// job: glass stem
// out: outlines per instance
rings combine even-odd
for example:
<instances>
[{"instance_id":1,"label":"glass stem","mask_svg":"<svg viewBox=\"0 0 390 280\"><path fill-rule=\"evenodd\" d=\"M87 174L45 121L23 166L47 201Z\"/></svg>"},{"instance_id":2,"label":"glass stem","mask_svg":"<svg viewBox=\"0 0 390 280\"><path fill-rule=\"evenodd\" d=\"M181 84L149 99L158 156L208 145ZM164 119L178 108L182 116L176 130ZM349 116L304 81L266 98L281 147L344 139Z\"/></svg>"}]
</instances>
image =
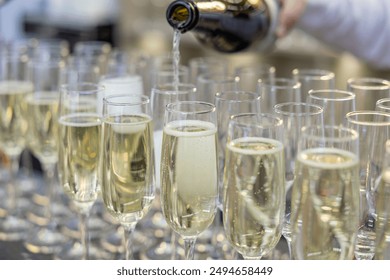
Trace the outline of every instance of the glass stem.
<instances>
[{"instance_id":1,"label":"glass stem","mask_svg":"<svg viewBox=\"0 0 390 280\"><path fill-rule=\"evenodd\" d=\"M81 259L86 260L90 259L89 258L89 244L90 238L88 229L88 225L89 211L88 213L84 212L80 212L79 215L80 230L81 240L82 246L84 250L83 258Z\"/></svg>"},{"instance_id":2,"label":"glass stem","mask_svg":"<svg viewBox=\"0 0 390 280\"><path fill-rule=\"evenodd\" d=\"M19 195L19 189L16 183L16 179L19 167L19 161L18 157L10 157L9 174L10 174L9 181L7 185L8 201L8 210L11 215L17 210L17 202Z\"/></svg>"},{"instance_id":3,"label":"glass stem","mask_svg":"<svg viewBox=\"0 0 390 280\"><path fill-rule=\"evenodd\" d=\"M51 221L53 217L53 204L55 200L54 195L55 197L55 192L54 187L55 187L54 183L55 171L55 164L43 164L43 167L45 179L47 190L48 205L47 206L45 215L49 221Z\"/></svg>"},{"instance_id":4,"label":"glass stem","mask_svg":"<svg viewBox=\"0 0 390 280\"><path fill-rule=\"evenodd\" d=\"M218 245L218 235L220 231L222 223L221 224L222 215L222 211L218 208L216 212L216 215L213 222L214 227L213 228L213 232L211 240L211 244L215 247L219 246Z\"/></svg>"},{"instance_id":5,"label":"glass stem","mask_svg":"<svg viewBox=\"0 0 390 280\"><path fill-rule=\"evenodd\" d=\"M132 248L132 236L136 226L135 222L131 224L129 224L123 225L124 230L125 254L125 259L128 260L133 260L134 258Z\"/></svg>"},{"instance_id":6,"label":"glass stem","mask_svg":"<svg viewBox=\"0 0 390 280\"><path fill-rule=\"evenodd\" d=\"M171 230L170 229L171 233L170 245L171 247L171 260L176 260L176 235L175 231Z\"/></svg>"},{"instance_id":7,"label":"glass stem","mask_svg":"<svg viewBox=\"0 0 390 280\"><path fill-rule=\"evenodd\" d=\"M287 242L289 256L290 260L294 259L292 257L292 253L291 240L287 240L286 238L286 244Z\"/></svg>"},{"instance_id":8,"label":"glass stem","mask_svg":"<svg viewBox=\"0 0 390 280\"><path fill-rule=\"evenodd\" d=\"M184 240L184 244L185 254L186 260L194 260L194 252L196 240L196 238L185 238Z\"/></svg>"}]
</instances>

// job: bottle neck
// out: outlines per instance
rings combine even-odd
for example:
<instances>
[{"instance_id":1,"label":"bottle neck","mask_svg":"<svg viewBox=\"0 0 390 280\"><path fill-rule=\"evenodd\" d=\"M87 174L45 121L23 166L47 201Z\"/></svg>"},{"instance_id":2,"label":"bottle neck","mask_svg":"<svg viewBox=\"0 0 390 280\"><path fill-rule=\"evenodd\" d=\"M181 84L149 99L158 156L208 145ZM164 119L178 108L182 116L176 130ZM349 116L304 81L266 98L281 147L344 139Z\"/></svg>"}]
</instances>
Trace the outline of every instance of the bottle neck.
<instances>
[{"instance_id":1,"label":"bottle neck","mask_svg":"<svg viewBox=\"0 0 390 280\"><path fill-rule=\"evenodd\" d=\"M166 13L166 17L169 24L175 29L179 30L183 33L188 31L194 28L198 22L199 16L199 12L196 4L192 1L178 0L171 3L168 7Z\"/></svg>"},{"instance_id":2,"label":"bottle neck","mask_svg":"<svg viewBox=\"0 0 390 280\"><path fill-rule=\"evenodd\" d=\"M197 38L203 43L223 52L236 52L247 48L256 40L262 41L258 45L259 50L266 51L273 46L276 38L275 31L278 23L279 7L279 0L243 0L239 2L235 1L221 0L175 0L167 7L166 16L168 22L174 29L178 30L182 33L189 31L193 31Z\"/></svg>"}]
</instances>

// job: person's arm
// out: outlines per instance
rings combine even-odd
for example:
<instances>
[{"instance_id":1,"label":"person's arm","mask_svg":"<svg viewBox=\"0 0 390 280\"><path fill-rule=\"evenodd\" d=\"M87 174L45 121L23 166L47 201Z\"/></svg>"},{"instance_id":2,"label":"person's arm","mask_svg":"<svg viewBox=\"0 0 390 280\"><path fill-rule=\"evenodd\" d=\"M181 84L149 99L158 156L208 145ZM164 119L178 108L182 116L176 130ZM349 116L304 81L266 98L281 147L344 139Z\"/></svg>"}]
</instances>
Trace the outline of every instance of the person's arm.
<instances>
[{"instance_id":1,"label":"person's arm","mask_svg":"<svg viewBox=\"0 0 390 280\"><path fill-rule=\"evenodd\" d=\"M283 25L283 17L291 18L292 25L285 25L289 30L295 21L298 27L322 41L336 48L347 51L378 68L390 68L390 0L283 0L285 7L283 8L281 16L281 25ZM298 11L283 14L284 9L288 9L288 5L294 7ZM285 18L285 22L290 23Z\"/></svg>"}]
</instances>

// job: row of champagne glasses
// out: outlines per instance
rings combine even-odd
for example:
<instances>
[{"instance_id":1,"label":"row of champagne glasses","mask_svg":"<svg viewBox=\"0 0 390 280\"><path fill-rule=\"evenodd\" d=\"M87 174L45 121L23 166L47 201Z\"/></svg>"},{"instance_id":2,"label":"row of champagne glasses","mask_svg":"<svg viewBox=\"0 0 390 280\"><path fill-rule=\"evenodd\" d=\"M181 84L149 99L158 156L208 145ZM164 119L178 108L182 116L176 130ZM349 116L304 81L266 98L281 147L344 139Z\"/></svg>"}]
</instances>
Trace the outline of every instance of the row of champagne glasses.
<instances>
[{"instance_id":1,"label":"row of champagne glasses","mask_svg":"<svg viewBox=\"0 0 390 280\"><path fill-rule=\"evenodd\" d=\"M73 82L78 82L83 81L94 86L98 83L102 89L97 91L95 106L90 109L94 109L101 119L105 119L104 110L111 110L111 107L119 109L119 105L107 106L103 101L104 98L117 94L134 94L139 96L143 93L143 84L140 76L136 75L130 75L125 72L118 72L120 67L111 67L113 60L109 60L109 56L112 57L110 45L103 42L90 42L89 44L79 45L75 46L75 52L73 70L71 78L68 82L71 86ZM81 229L88 229L87 224L90 228L95 227L94 231L101 239L100 245L110 249L114 253L122 253L123 244L126 240L130 240L127 234L122 238L117 239L117 235L121 233L121 229L126 229L126 234L130 229L134 230L136 223L131 224L128 217L127 225L120 223L117 217L121 216L123 222L125 222L125 216L129 216L129 209L122 209L124 205L118 205L118 208L112 209L103 207L105 196L97 195L93 208L88 212L90 213L92 209L95 218L88 223L85 221L81 223ZM130 122L133 121L124 111L123 124L112 125L115 127L123 125L125 132L127 126L131 126ZM112 192L118 191L118 196L122 196L127 193L123 188L127 187L126 183L121 190L117 181L112 187ZM89 256L86 253L85 257L92 258L106 258L99 253L99 248L94 248L95 252ZM102 182L99 182L97 189L99 193L103 190ZM127 249L126 258L132 258L131 252ZM104 232L113 227L113 232L108 232L105 239ZM130 158L127 167L137 168L131 165ZM88 240L88 236L85 233L84 238L86 244ZM135 199L136 194L126 194ZM122 154L125 156L133 157L133 154ZM118 197L115 197L115 203L123 203L117 201ZM117 224L124 225L118 229ZM124 137L132 138L124 133ZM122 172L129 171L126 167ZM149 179L148 184L154 184ZM130 174L129 181L134 174ZM128 148L126 144L122 149ZM140 170L140 176L142 176L142 170ZM88 69L88 66L95 70ZM81 66L83 71L79 71ZM150 114L150 112L145 112L145 114ZM148 161L148 169L150 163ZM114 218L107 214L111 214ZM106 126L106 121L103 125ZM131 248L127 245L126 248ZM114 170L116 172L121 170ZM100 156L105 157L105 155Z\"/></svg>"},{"instance_id":2,"label":"row of champagne glasses","mask_svg":"<svg viewBox=\"0 0 390 280\"><path fill-rule=\"evenodd\" d=\"M227 92L226 88L223 87L219 90L221 91L217 93L219 94L224 93L226 94L226 90ZM286 82L287 86L288 84L289 83L293 83L286 79L282 82ZM286 100L288 99L288 95L286 93ZM297 90L295 91L299 94L300 92ZM222 151L224 147L222 144L221 148L222 146ZM221 133L225 133L223 130ZM297 89L299 89L298 87ZM300 128L299 126L298 128ZM276 239L278 239L277 237ZM238 94L237 95L238 97ZM216 99L217 101L217 98Z\"/></svg>"},{"instance_id":3,"label":"row of champagne glasses","mask_svg":"<svg viewBox=\"0 0 390 280\"><path fill-rule=\"evenodd\" d=\"M282 100L284 99L282 99L277 102L284 101L291 101L286 98L288 97L283 97L287 99ZM293 99L295 100L291 100L293 101L297 101L299 99ZM224 91L221 89L219 90L217 91ZM264 81L261 82L265 85ZM271 108L270 107L272 108L273 107L271 106L267 108ZM264 95L262 92L262 97ZM296 95L291 95L294 96ZM354 110L349 110L352 111ZM290 81L289 83L291 83ZM215 91L214 89L213 91ZM330 97L329 99L331 99Z\"/></svg>"},{"instance_id":4,"label":"row of champagne glasses","mask_svg":"<svg viewBox=\"0 0 390 280\"><path fill-rule=\"evenodd\" d=\"M378 131L378 126L386 126L388 115L378 112L370 112L376 117L374 122L364 125L372 128L376 127L375 138L379 141L376 150L368 153L363 150L374 146L372 142L367 142L366 136L358 136L363 131L340 126L319 126L313 125L302 128L298 147L292 192L291 219L291 251L293 259L352 259L359 249L361 253L355 257L369 259L373 258L369 250L378 250L383 254L386 250L385 239L383 225L387 223L384 217L383 204L383 198L377 195L377 189L381 186L383 195L384 178L378 177L381 173L382 159L377 153L384 154L386 135ZM224 183L224 198L225 202L224 221L225 230L229 233L229 218L227 205L229 201L229 187L240 194L232 196L237 199L243 196L249 201L242 207L237 207L238 202L233 200L233 211L248 211L244 217L233 219L239 225L233 226L234 230L247 230L247 234L240 233L232 243L247 259L248 244L244 243L246 237L254 243L253 234L257 232L251 228L250 218L264 222L267 213L264 209L253 214L254 197L247 197L249 192L239 185L241 181L236 179L229 182L225 176L244 176L246 172L250 173L251 168L239 169L236 165L229 173L227 167L232 168L228 158L230 147L234 142L228 143ZM364 234L358 228L362 220L361 211L365 211L363 218L369 214L373 214L375 210L358 205L365 202L365 198L360 199L362 179L374 189L372 195L382 202L381 206L373 207L380 209L382 228L378 228L375 234L381 233L381 244L375 247L375 235L373 239L373 244L356 244L363 247L355 249L355 242L359 234ZM353 119L367 117L367 112L349 112L346 117L349 122L348 127L357 127ZM251 195L255 185L260 187L266 180L261 181L255 176L249 176L250 180L244 181ZM247 136L243 146L253 148L255 139ZM377 168L369 173L362 172L362 163L371 169ZM360 158L360 154L371 156L375 155L375 159ZM260 124L260 116L256 116L256 125ZM367 185L362 185L365 193L371 190L366 190ZM272 200L275 204L278 200L274 196ZM235 119L243 116L232 117L232 124ZM243 160L239 160L239 165L245 164ZM280 171L284 173L284 164ZM261 170L266 170L266 163ZM262 255L257 251L257 258ZM273 213L272 218L279 217ZM274 178L270 175L264 178ZM367 251L363 256L363 249ZM245 152L246 156L252 155ZM259 169L256 174L261 174ZM378 133L385 137L379 137Z\"/></svg>"},{"instance_id":5,"label":"row of champagne glasses","mask_svg":"<svg viewBox=\"0 0 390 280\"><path fill-rule=\"evenodd\" d=\"M358 134L356 130L339 126L320 126L303 127L299 143L292 202L292 255L298 259L351 259L354 254L354 248L359 222L359 198L361 175L359 169L359 161L360 147L367 144L363 137L360 145ZM244 184L249 190L239 187L241 180L235 178L229 182L228 176L244 176L246 172L250 173L251 167L240 168L235 165L231 168L230 161L232 156L228 153L231 146L227 146L226 166L233 169L225 168L223 203L224 207L224 223L225 231L230 234L231 224L239 223L231 227L235 230L241 229L241 234L232 233L228 238L234 247L247 258L261 257L262 253L274 247L279 237L275 232L269 236L277 239L273 244L271 238L262 236L267 218L267 212L258 205L252 196L255 187L259 188L271 185L264 182L266 178L275 178L271 175L263 177L249 176ZM233 152L240 152L247 156L252 156L251 151L241 152L242 148L254 149L257 156L263 156L264 151L259 151L256 137L248 137L248 128L241 124L240 130L244 130L247 138L239 140L244 142L238 144L233 141L227 145L239 145ZM279 190L280 194L275 190L272 200L275 204L281 196L281 205L275 206L279 213L284 211L284 192ZM263 159L244 161L241 157L237 164L242 165L261 162L261 171L267 169ZM258 129L264 129L259 120L265 116L255 115L255 121L251 125ZM272 142L274 152L283 151L283 142ZM280 232L283 218L279 218L272 223ZM365 113L359 112L351 112L347 114L347 119ZM388 115L372 111L372 115L388 117ZM263 229L256 232L253 223L257 223ZM260 201L267 200L265 195L257 197ZM275 185L284 190L284 182ZM245 201L242 206L236 199L241 199ZM284 165L281 163L281 174L284 174ZM232 188L233 196L229 197L229 188ZM255 168L257 176L262 172ZM371 174L364 174L364 178L369 178ZM234 216L234 211L239 211L238 216ZM249 117L242 115L231 118L244 117ZM309 235L319 237L310 239ZM274 219L279 215L271 214ZM385 145L378 145L381 150ZM251 224L250 218L256 219ZM280 126L284 123L279 119ZM229 202L233 209L228 208ZM273 207L266 207L269 211ZM284 178L283 175L276 178ZM256 243L254 236L258 238ZM249 248L248 244L254 247ZM282 140L282 135L278 136Z\"/></svg>"},{"instance_id":6,"label":"row of champagne glasses","mask_svg":"<svg viewBox=\"0 0 390 280\"><path fill-rule=\"evenodd\" d=\"M358 162L356 154L338 148L338 144L342 147L346 146L351 149L356 153L357 145L356 141L358 135L355 131L341 128L342 127L332 127L314 126L315 131L309 140L303 138L309 142L309 148L302 148L303 152L300 154L305 162L299 164L304 164L315 165L311 168L322 170L324 163L327 164L326 168L331 170L324 173L332 172L337 175L331 176L332 177L338 178L340 172L347 168L352 175L347 175L347 183L342 183L334 190L332 188L329 190L319 190L325 192L325 197L321 199L330 199L330 201L317 201L317 205L310 197L309 202L305 201L301 201L303 196L307 199L308 194L306 190L297 190L295 191L299 197L293 199L298 211L299 207L302 207L310 213L299 214L293 213L294 222L297 219L297 223L293 222L294 228L298 224L300 225L308 223L306 227L302 227L306 230L315 230L316 226L321 225L323 229L332 225L328 232L324 231L323 234L319 240L322 247L318 248L319 245L314 245L310 247L308 257L329 258L351 258L353 251L354 238L356 235L356 230L358 222L357 208L359 203L358 194L358 184L357 173L358 167L357 162ZM229 199L233 199L233 209L229 209L229 206L224 206L225 216L224 224L226 232L229 232L230 223L234 223L238 221L246 221L233 227L236 231L239 226L244 227L244 233L240 233L234 238L235 231L231 236L230 234L229 239L236 248L243 254L245 258L259 258L275 246L278 241L280 236L275 232L266 238L257 232L258 242L263 246L260 246L254 240L252 235L254 231L250 229L250 234L245 234L245 229L252 227L250 220L245 215L246 219L241 218L243 214L241 212L247 212L246 215L252 215L255 220L254 223L260 223L259 227L265 227L268 221L271 225L276 226L276 232L279 228L279 233L281 233L281 227L283 218L279 217L277 221L269 222L267 218L267 213L263 213L264 209L259 206L251 195L253 195L254 189L254 182L256 187L260 188L264 185L258 180L264 180L264 177L252 178L255 176L249 176L252 181L244 180L245 186L250 187L249 191L243 191L240 187L240 195L234 194L230 198L228 195L228 187L226 187L224 195L224 204L228 205ZM188 199L179 202L177 201L171 202L171 200L177 199L182 197L182 195L173 195L175 196L163 200L163 211L169 225L176 231L181 233L186 242L186 254L187 258L193 258L193 248L194 240L199 233L211 224L210 213L212 216L214 212L209 210L217 207L213 207L213 203L206 203L207 210L193 213L191 209L195 206L190 206L190 202L187 202ZM164 132L170 136L166 138L176 137L174 138L198 136L200 135L190 134L192 133L201 131L200 136L205 137L211 135L203 135L203 132L209 130L212 126L199 129L197 120L195 122L187 115L192 115L196 109L183 109L174 111L175 114L183 114L186 116L185 121L180 122L181 118L175 117L175 125L179 126L181 129L177 130L181 133L172 132L170 127L171 123L164 128ZM253 149L255 147L255 154L258 156L264 156L264 152L262 149L267 149L272 146L270 149L279 154L279 161L282 162L283 155L282 157L283 143L276 141L277 142L266 143L265 148L260 149L260 153L257 149L256 142L258 139L249 137L248 139L239 139L238 142L243 141L243 143L239 143L238 146L238 150L245 148ZM272 200L274 204L277 201L282 201L274 207L278 213L283 213L284 195L284 182L275 184L275 188L279 186L279 190L273 190ZM162 196L169 195L171 192L172 178L180 178L180 174L170 169L169 175L171 175L166 184L171 188L165 189L164 184L164 178L162 181ZM307 222L302 218L296 218L296 215L301 215L316 216L316 212L317 208L327 211L331 213L323 213L324 217L320 217L320 220L316 220L310 217ZM188 180L174 184L177 189L175 193L183 193L184 197L187 190ZM195 215L200 213L206 215L203 226L199 227L195 227L198 225L195 221L189 222L193 219L200 219ZM298 238L293 232L293 253L296 254L297 258L300 258L297 246L301 245L303 241L301 239L296 246L295 239ZM185 106L194 106L194 102L182 102L168 105L167 110L169 115L170 107ZM326 197L326 191L335 191L336 193L334 199L338 201L341 199L344 200L333 206L331 197ZM166 159L172 152L169 145L163 145L163 160L165 162ZM215 202L217 192L212 189L208 188L206 191L206 197L212 198ZM174 168L182 166L184 170L183 174L187 174L183 164L179 165L174 164L168 167L163 163L162 176L164 176L164 168ZM237 199L244 195L243 199L247 205L244 207L237 207ZM256 121L250 125L253 125L259 130L259 119L265 117L260 115L255 115ZM180 149L181 145L177 144L177 146L173 145L179 154L184 152L188 153L188 149L182 150ZM187 213L180 219L176 217L183 213L177 211L182 210L191 211ZM340 245L339 250L335 250L334 245L329 245L334 243L336 239ZM247 137L248 134L248 127L242 128L243 124L241 122L239 130L244 130ZM241 180L233 180L233 191L236 191L236 182ZM332 211L340 212L341 210L345 212L337 213L336 217L332 217ZM265 165L261 165L261 167L270 172L269 166ZM174 160L180 160L182 157L175 154ZM226 213L230 213L235 217L230 220L226 220L230 216ZM242 245L243 240L247 240L243 237L247 237L249 243ZM196 200L196 198L199 194L198 190L191 200ZM205 104L201 105L215 109L211 104L210 104ZM328 149L326 144L324 149L324 141L331 143ZM231 212L238 209L238 217ZM349 133L353 136L348 137L344 137L344 133ZM304 184L299 183L299 180L296 184L302 188L304 187ZM266 200L264 196L259 195L260 201ZM210 132L214 139L213 141L215 146L215 133ZM281 171L283 175L283 164L279 164ZM264 139L260 138L262 141L269 142L270 140L266 138ZM203 109L199 111L204 114L208 111ZM263 163L264 159L262 159L254 162ZM320 184L321 187L326 187L333 184L326 184L323 186ZM303 207L304 203L309 203L310 206ZM225 176L226 184L229 184L229 180ZM250 167L249 169L241 170L241 172L250 171ZM277 176L272 178L283 178L285 177L276 175ZM344 141L352 141L352 143L345 144ZM279 216L271 213L271 217L277 217ZM318 176L315 176L313 180L318 181ZM250 155L250 152L244 152L244 155ZM244 160L239 160L239 164L243 164ZM185 186L183 190L179 191L181 186ZM233 146L238 144L234 142L230 143ZM264 125L260 125L260 129L264 129ZM253 247L248 250L248 245L249 244ZM279 118L279 124L281 127L282 122ZM346 208L338 209L339 205ZM168 156L164 156L166 151L168 151ZM216 159L216 151L214 155L210 153ZM190 220L187 224L182 222ZM168 160L171 165L173 160ZM174 125L174 131L178 128ZM185 133L181 135L183 131L191 133ZM260 146L265 145L261 141ZM234 170L233 175L238 173ZM254 168L258 174L259 170ZM328 130L331 131L328 137ZM233 169L239 168L236 165ZM182 129L184 125L187 129ZM227 172L227 174L231 174L233 172ZM273 241L269 239L273 236ZM324 242L328 239L329 243ZM332 228L336 226L338 227L336 229ZM259 231L263 233L268 231ZM199 106L199 102L195 105ZM278 119L272 116L274 119L278 120ZM271 127L275 130L275 126ZM280 134L278 138L282 138ZM263 184L268 186L271 184ZM279 200L275 200L275 198L279 198ZM216 180L213 184L216 185ZM342 194L341 198L338 195ZM314 252L311 250L318 250ZM269 205L266 209L270 208ZM305 254L306 252L300 253ZM329 205L325 203L330 203ZM190 233L188 237L188 232ZM314 255L309 255L313 253Z\"/></svg>"},{"instance_id":7,"label":"row of champagne glasses","mask_svg":"<svg viewBox=\"0 0 390 280\"><path fill-rule=\"evenodd\" d=\"M2 240L13 240L24 241L26 249L33 253L53 254L62 248L68 239L59 232L57 217L60 203L53 198L57 195L56 184L51 183L55 181L56 165L58 156L57 151L58 140L57 136L58 126L57 122L58 114L59 89L60 81L71 81L71 75L64 68L68 45L59 40L47 41L39 41L39 48L35 44L27 45L12 43L1 47L1 61L2 69L1 76L3 105L9 108L2 116L8 115L9 120L2 119L2 124L9 126L7 135L3 142L2 150L13 151L12 174L16 175L20 153L16 153L16 146L21 150L28 148L39 161L46 176L48 185L44 184L42 189L33 190L29 193L23 194L28 200L22 208L20 204L26 200L16 200L18 192L23 191L23 184L17 186L15 181L9 192L9 197L3 201L9 201L11 208L19 208L18 215L22 219L16 223L12 222L13 215L7 215L5 220L13 223L2 223ZM7 146L11 139L14 147ZM65 211L60 214L70 214Z\"/></svg>"},{"instance_id":8,"label":"row of champagne glasses","mask_svg":"<svg viewBox=\"0 0 390 280\"><path fill-rule=\"evenodd\" d=\"M343 114L347 112L353 111L355 109L352 107L347 107L350 105L345 105L345 107L341 107L342 109L341 111L339 108L334 106L344 106L344 105L341 104L348 104L343 102L337 103L340 98L338 95L343 96L348 100L350 101L355 98L352 97L355 93L355 96L360 96L360 93L356 92L352 94L347 92L341 93L343 92L337 92L334 90L333 92L331 91L321 93L327 97L325 98L321 98L325 100L326 106L329 110L327 109L323 111L327 112L330 117L325 117L325 119L333 120L334 123L330 123L330 125L338 125L343 117ZM331 85L334 83L334 74L332 79L332 73L326 73L326 71L321 72L315 71L316 73L314 74L320 74L321 79L317 77L318 75L313 75L313 72L308 74L312 76L311 79L316 81L316 83L320 83L322 79L323 80L329 80ZM207 96L209 102L212 98L210 100L210 96L213 96L213 92L216 91L225 91L229 89L229 87L223 87L225 86L221 87L221 88L208 91L206 90L202 90L202 93L207 92L209 92L208 97ZM299 99L298 98L291 100L288 99L288 94L286 94L284 98L286 99L282 100L284 99L279 99L274 103L279 103L282 101L296 101ZM288 85L293 83L289 81L279 81L274 79L273 82L283 82ZM265 88L267 84L266 82L266 78L264 78L261 82L264 87ZM332 86L327 85L322 85L323 88L332 88ZM322 78L325 74L331 78L327 79ZM336 100L335 105L330 104L332 100ZM223 79L219 84L225 85L230 83L223 83ZM238 89L237 85L230 88L231 89ZM321 94L312 92L313 97L316 94ZM236 79L232 79L233 83L238 80ZM359 86L364 88L367 87L367 86L363 85ZM334 112L333 114L331 112L331 108L333 108ZM269 108L267 109L274 107L272 106L265 106ZM292 92L297 91L295 87ZM299 95L291 94L291 96L297 96ZM305 71L300 70L300 73L303 73ZM367 92L367 88L364 90L362 91ZM257 83L258 89L260 83ZM264 93L261 92L261 95L264 96ZM334 113L337 113L337 117L333 115L335 115ZM358 81L358 83L362 83L362 81ZM199 91L200 86L197 86ZM382 96L386 96L386 93L382 93L385 94ZM303 86L303 82L301 82L302 87ZM302 91L301 90L300 95L302 95ZM273 79L268 80L271 82L272 80ZM383 83L383 81L377 81ZM350 84L353 81L349 81ZM198 85L202 85L200 82ZM283 86L279 88L283 89ZM275 105L272 102L271 105ZM369 82L374 82L370 80ZM325 105L321 105L319 106L323 106ZM202 81L201 79L198 80ZM204 77L203 80L205 80Z\"/></svg>"},{"instance_id":9,"label":"row of champagne glasses","mask_svg":"<svg viewBox=\"0 0 390 280\"><path fill-rule=\"evenodd\" d=\"M26 94L32 91L32 85L27 79L26 75L27 57L16 54L9 53L0 48L1 62L0 96L1 100L1 122L0 145L1 149L9 159L9 179L7 183L7 190L6 199L2 199L3 203L2 207L4 215L4 219L0 226L0 234L3 240L12 240L14 241L23 239L30 225L25 220L21 209L27 205L21 205L20 194L20 190L16 185L16 177L18 173L19 165L19 158L26 145L25 134L27 130L27 122L24 113L23 99Z\"/></svg>"}]
</instances>

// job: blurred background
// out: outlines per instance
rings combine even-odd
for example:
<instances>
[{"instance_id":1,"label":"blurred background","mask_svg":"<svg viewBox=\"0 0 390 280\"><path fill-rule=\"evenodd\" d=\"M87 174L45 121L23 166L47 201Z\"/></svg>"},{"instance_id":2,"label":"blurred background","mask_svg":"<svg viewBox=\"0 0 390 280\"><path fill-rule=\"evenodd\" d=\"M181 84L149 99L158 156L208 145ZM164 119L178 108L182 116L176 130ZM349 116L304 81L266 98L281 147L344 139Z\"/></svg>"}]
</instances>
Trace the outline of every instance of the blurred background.
<instances>
[{"instance_id":1,"label":"blurred background","mask_svg":"<svg viewBox=\"0 0 390 280\"><path fill-rule=\"evenodd\" d=\"M10 0L0 8L0 39L7 41L19 38L61 38L69 41L71 49L76 41L98 40L110 42L113 47L129 50L141 50L147 54L159 56L171 51L173 30L167 23L165 16L166 7L172 1L168 0L87 0L80 1L74 0ZM182 37L181 50L182 64L186 64L190 58L204 55L225 56L231 68L241 64L257 61L273 65L277 70L277 76L289 76L293 68L313 68L326 69L334 72L337 78L336 85L344 89L347 78L355 76L373 76L387 78L388 72L374 69L349 54L338 52L321 43L299 30L294 30L286 38L278 41L273 52L268 54L249 52L230 55L223 55L211 50L204 49L189 32Z\"/></svg>"}]
</instances>

